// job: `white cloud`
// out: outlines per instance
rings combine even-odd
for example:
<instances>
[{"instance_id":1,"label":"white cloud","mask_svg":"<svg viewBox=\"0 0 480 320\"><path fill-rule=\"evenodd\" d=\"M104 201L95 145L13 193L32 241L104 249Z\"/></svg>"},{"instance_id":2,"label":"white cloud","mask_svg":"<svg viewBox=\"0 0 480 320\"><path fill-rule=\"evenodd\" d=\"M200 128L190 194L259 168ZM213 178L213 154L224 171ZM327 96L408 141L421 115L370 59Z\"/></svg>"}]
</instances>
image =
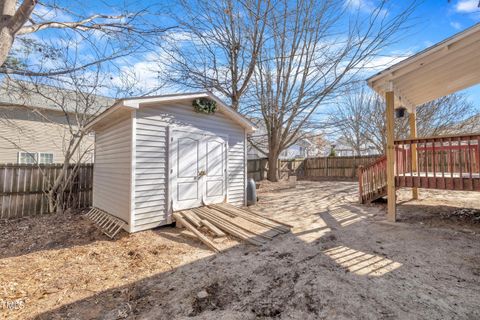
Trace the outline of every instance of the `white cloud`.
<instances>
[{"instance_id":1,"label":"white cloud","mask_svg":"<svg viewBox=\"0 0 480 320\"><path fill-rule=\"evenodd\" d=\"M366 13L371 13L380 10L379 6L372 0L345 0L345 6L351 10L355 10L353 11L359 10ZM388 12L384 7L380 12L384 15L388 14Z\"/></svg>"},{"instance_id":2,"label":"white cloud","mask_svg":"<svg viewBox=\"0 0 480 320\"><path fill-rule=\"evenodd\" d=\"M373 71L378 72L383 70L403 60L409 56L413 53L409 51L401 54L382 55L374 58L367 62L363 67L369 71Z\"/></svg>"},{"instance_id":3,"label":"white cloud","mask_svg":"<svg viewBox=\"0 0 480 320\"><path fill-rule=\"evenodd\" d=\"M112 87L124 89L131 86L130 90L132 95L141 95L152 91L156 91L161 87L158 75L162 71L160 61L165 58L156 53L149 53L140 59L133 61L129 59L124 60L121 65L117 74L112 75Z\"/></svg>"},{"instance_id":4,"label":"white cloud","mask_svg":"<svg viewBox=\"0 0 480 320\"><path fill-rule=\"evenodd\" d=\"M457 30L458 30L462 29L462 25L458 22L450 22L450 26Z\"/></svg>"},{"instance_id":5,"label":"white cloud","mask_svg":"<svg viewBox=\"0 0 480 320\"><path fill-rule=\"evenodd\" d=\"M480 10L479 6L478 8L479 3L478 0L461 0L456 4L455 8L457 12L464 13L470 13L479 12Z\"/></svg>"}]
</instances>

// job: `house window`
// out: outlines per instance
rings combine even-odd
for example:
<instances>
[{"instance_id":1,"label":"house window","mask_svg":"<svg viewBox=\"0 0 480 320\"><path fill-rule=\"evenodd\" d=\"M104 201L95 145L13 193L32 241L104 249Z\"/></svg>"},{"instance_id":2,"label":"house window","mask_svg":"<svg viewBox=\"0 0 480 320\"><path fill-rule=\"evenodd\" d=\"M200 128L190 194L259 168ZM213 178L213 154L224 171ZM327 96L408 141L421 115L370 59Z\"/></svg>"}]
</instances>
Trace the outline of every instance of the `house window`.
<instances>
[{"instance_id":1,"label":"house window","mask_svg":"<svg viewBox=\"0 0 480 320\"><path fill-rule=\"evenodd\" d=\"M53 162L53 153L48 153L42 152L38 153L32 152L19 152L18 157L18 163L21 164L52 164Z\"/></svg>"},{"instance_id":2,"label":"house window","mask_svg":"<svg viewBox=\"0 0 480 320\"><path fill-rule=\"evenodd\" d=\"M39 153L39 163L42 164L52 164L53 162L53 153Z\"/></svg>"},{"instance_id":3,"label":"house window","mask_svg":"<svg viewBox=\"0 0 480 320\"><path fill-rule=\"evenodd\" d=\"M37 162L37 153L21 152L19 152L18 157L18 163L21 164L33 164Z\"/></svg>"}]
</instances>

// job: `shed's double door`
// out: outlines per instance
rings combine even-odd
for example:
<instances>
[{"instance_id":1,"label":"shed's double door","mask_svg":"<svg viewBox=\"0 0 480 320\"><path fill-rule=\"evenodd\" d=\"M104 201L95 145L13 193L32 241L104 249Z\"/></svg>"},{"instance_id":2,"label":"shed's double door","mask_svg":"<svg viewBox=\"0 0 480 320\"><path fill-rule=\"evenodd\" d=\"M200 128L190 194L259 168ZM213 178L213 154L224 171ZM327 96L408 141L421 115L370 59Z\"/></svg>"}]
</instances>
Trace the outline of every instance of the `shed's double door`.
<instances>
[{"instance_id":1,"label":"shed's double door","mask_svg":"<svg viewBox=\"0 0 480 320\"><path fill-rule=\"evenodd\" d=\"M174 211L197 207L207 204L218 203L223 202L226 196L227 155L226 148L226 139L218 136L174 130L172 133L170 141L170 163L171 191L172 207Z\"/></svg>"}]
</instances>

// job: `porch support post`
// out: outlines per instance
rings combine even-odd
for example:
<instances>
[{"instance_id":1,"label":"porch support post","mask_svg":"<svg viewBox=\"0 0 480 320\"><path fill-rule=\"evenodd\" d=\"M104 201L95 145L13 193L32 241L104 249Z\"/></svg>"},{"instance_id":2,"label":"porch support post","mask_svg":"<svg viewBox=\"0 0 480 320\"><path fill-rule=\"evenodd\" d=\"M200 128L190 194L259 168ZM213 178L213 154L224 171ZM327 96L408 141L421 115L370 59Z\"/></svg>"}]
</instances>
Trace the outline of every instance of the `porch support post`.
<instances>
[{"instance_id":1,"label":"porch support post","mask_svg":"<svg viewBox=\"0 0 480 320\"><path fill-rule=\"evenodd\" d=\"M415 106L412 111L409 115L410 137L412 139L416 139L417 137L416 111L416 110ZM417 172L417 144L415 143L411 145L411 162L412 173ZM418 188L413 186L412 191L412 199L418 199Z\"/></svg>"},{"instance_id":2,"label":"porch support post","mask_svg":"<svg viewBox=\"0 0 480 320\"><path fill-rule=\"evenodd\" d=\"M386 148L387 166L387 196L388 206L387 217L388 221L392 222L396 222L396 200L395 177L395 156L394 133L394 93L392 88L391 90L386 92L386 132L387 144Z\"/></svg>"}]
</instances>

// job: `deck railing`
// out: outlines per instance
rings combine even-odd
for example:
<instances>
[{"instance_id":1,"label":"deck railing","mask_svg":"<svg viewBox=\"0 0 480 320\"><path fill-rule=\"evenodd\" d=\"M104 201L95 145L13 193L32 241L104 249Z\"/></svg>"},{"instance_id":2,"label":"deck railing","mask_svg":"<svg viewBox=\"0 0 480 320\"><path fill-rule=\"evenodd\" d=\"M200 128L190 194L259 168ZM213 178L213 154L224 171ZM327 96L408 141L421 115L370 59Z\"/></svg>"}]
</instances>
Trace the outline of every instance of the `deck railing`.
<instances>
[{"instance_id":1,"label":"deck railing","mask_svg":"<svg viewBox=\"0 0 480 320\"><path fill-rule=\"evenodd\" d=\"M365 166L359 166L358 170L359 188L359 199L360 203L364 203L372 201L384 194L387 180L386 179L386 158L387 157L383 156L369 165Z\"/></svg>"},{"instance_id":2,"label":"deck railing","mask_svg":"<svg viewBox=\"0 0 480 320\"><path fill-rule=\"evenodd\" d=\"M465 190L480 191L480 133L471 135L457 135L398 140L395 141L395 187L413 187L456 190ZM358 168L359 188L359 199L361 203L370 202L386 194L386 157L383 157L367 166Z\"/></svg>"},{"instance_id":3,"label":"deck railing","mask_svg":"<svg viewBox=\"0 0 480 320\"><path fill-rule=\"evenodd\" d=\"M396 165L395 172L397 187L409 186L428 187L446 189L472 190L476 189L476 182L472 180L480 178L480 134L462 135L432 137L400 140L395 141L396 151ZM451 179L457 179L459 185L447 185L456 183Z\"/></svg>"}]
</instances>

